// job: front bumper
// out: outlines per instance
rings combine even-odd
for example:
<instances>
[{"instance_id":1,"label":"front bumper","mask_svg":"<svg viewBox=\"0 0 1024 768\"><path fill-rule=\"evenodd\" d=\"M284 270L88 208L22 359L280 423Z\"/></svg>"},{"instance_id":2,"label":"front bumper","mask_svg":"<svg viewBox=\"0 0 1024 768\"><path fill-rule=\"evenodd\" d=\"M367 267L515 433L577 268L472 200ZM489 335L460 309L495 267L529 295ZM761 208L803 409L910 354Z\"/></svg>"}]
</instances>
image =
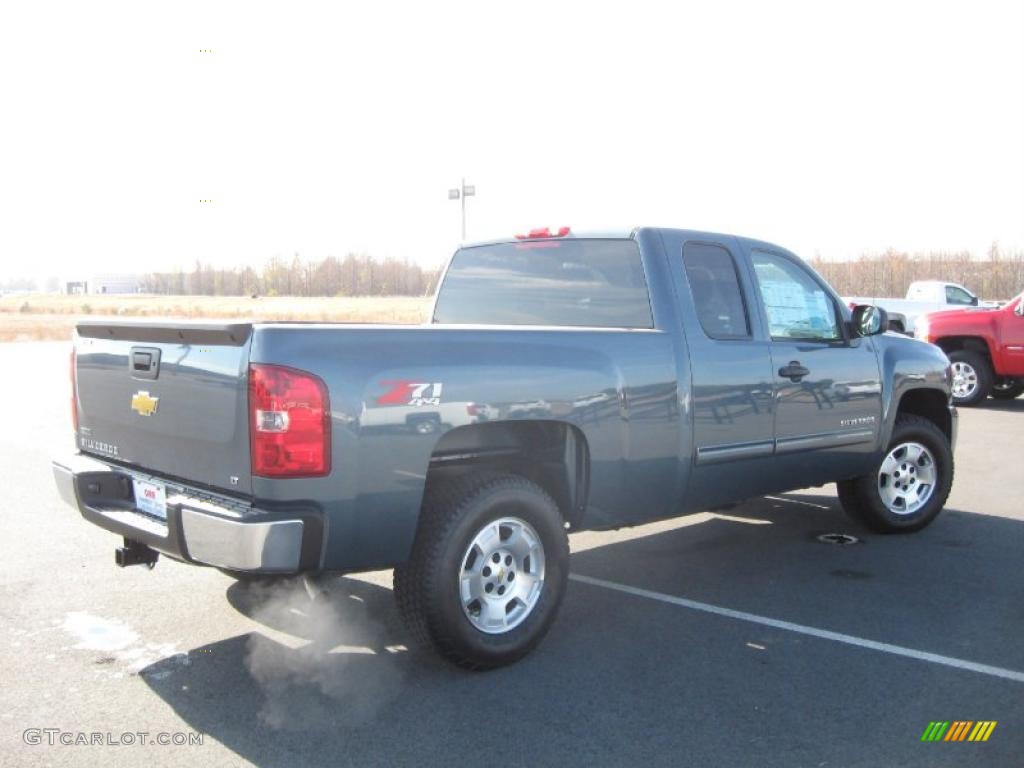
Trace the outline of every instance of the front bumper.
<instances>
[{"instance_id":1,"label":"front bumper","mask_svg":"<svg viewBox=\"0 0 1024 768\"><path fill-rule=\"evenodd\" d=\"M107 463L83 454L74 454L53 461L52 466L59 495L92 523L179 560L241 571L265 573L291 573L319 568L323 535L323 518L316 510L303 508L275 509L260 508L243 501L190 488L179 483ZM162 520L139 511L135 506L133 478L166 484L167 518Z\"/></svg>"},{"instance_id":2,"label":"front bumper","mask_svg":"<svg viewBox=\"0 0 1024 768\"><path fill-rule=\"evenodd\" d=\"M957 408L951 404L948 406L950 414L950 445L951 451L955 451L957 442L959 414Z\"/></svg>"}]
</instances>

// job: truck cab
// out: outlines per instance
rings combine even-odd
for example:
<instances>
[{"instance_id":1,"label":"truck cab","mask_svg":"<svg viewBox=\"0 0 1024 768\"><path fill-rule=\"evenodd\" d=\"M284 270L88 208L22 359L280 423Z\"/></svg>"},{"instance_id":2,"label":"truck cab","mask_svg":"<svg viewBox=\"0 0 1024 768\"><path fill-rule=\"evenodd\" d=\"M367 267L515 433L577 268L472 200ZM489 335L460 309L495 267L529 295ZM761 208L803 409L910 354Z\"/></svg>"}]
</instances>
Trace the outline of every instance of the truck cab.
<instances>
[{"instance_id":1,"label":"truck cab","mask_svg":"<svg viewBox=\"0 0 1024 768\"><path fill-rule=\"evenodd\" d=\"M914 281L909 287L906 294L906 300L913 301L927 302L952 306L978 306L980 302L979 298L967 288L960 284L934 280Z\"/></svg>"}]
</instances>

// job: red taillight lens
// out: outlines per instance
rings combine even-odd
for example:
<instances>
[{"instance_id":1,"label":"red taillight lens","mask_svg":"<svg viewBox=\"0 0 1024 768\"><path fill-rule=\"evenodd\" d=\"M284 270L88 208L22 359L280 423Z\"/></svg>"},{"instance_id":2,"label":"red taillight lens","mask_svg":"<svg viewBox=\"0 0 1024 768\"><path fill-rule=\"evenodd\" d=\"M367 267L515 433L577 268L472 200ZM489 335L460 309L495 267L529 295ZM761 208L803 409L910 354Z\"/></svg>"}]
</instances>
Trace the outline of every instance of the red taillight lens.
<instances>
[{"instance_id":1,"label":"red taillight lens","mask_svg":"<svg viewBox=\"0 0 1024 768\"><path fill-rule=\"evenodd\" d=\"M254 475L269 477L305 477L326 475L330 472L331 454L330 410L327 388L322 380L311 374L282 366L251 364L249 368L249 400L251 468Z\"/></svg>"},{"instance_id":2,"label":"red taillight lens","mask_svg":"<svg viewBox=\"0 0 1024 768\"><path fill-rule=\"evenodd\" d=\"M76 379L77 381L76 368L76 352L73 346L70 353L70 385L71 389L70 402L72 423L74 432L77 433L79 428L78 415L77 392Z\"/></svg>"}]
</instances>

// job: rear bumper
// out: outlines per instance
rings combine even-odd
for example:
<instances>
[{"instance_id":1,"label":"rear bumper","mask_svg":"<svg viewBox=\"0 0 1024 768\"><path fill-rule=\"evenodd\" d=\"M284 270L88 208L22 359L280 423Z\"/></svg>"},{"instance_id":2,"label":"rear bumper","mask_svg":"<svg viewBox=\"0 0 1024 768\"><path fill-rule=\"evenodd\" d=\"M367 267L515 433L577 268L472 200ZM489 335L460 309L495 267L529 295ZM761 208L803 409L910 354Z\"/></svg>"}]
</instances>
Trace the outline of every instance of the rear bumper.
<instances>
[{"instance_id":1,"label":"rear bumper","mask_svg":"<svg viewBox=\"0 0 1024 768\"><path fill-rule=\"evenodd\" d=\"M52 461L52 466L58 491L62 499L80 512L86 520L129 539L140 542L168 556L188 562L209 565L240 571L268 573L291 573L319 568L323 537L323 517L317 510L305 508L264 509L236 500L185 487L178 483L109 464L82 454L72 454ZM165 483L167 488L167 519L162 520L138 511L135 506L133 478Z\"/></svg>"}]
</instances>

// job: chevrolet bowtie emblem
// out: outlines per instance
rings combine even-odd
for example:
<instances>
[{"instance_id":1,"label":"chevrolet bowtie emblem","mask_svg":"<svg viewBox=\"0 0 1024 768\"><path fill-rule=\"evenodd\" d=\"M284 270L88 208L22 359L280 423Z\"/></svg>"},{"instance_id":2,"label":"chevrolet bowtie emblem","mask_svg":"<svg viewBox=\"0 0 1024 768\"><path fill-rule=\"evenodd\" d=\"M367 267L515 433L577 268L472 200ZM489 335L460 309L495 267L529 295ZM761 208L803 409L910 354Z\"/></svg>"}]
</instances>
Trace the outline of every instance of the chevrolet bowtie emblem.
<instances>
[{"instance_id":1,"label":"chevrolet bowtie emblem","mask_svg":"<svg viewBox=\"0 0 1024 768\"><path fill-rule=\"evenodd\" d=\"M148 391L139 391L132 396L131 403L131 409L139 414L143 416L150 416L157 412L159 397L151 397Z\"/></svg>"}]
</instances>

